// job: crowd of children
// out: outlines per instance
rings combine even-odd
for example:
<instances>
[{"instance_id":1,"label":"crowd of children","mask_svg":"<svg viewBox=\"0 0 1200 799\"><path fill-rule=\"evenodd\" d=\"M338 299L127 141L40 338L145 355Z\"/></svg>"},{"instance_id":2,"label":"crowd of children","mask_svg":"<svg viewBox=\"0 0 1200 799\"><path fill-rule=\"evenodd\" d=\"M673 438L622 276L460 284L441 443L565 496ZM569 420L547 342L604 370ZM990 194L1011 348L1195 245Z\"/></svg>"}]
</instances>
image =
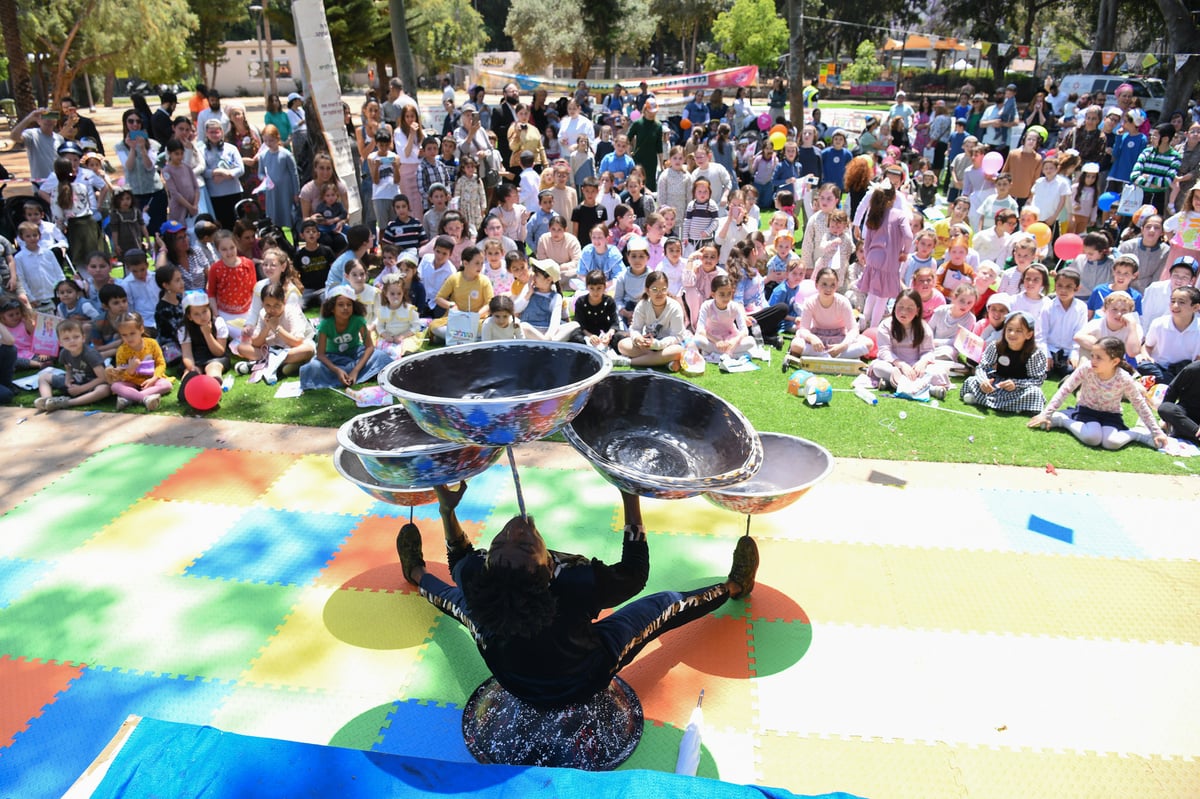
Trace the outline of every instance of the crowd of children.
<instances>
[{"instance_id":1,"label":"crowd of children","mask_svg":"<svg viewBox=\"0 0 1200 799\"><path fill-rule=\"evenodd\" d=\"M982 408L1035 415L1030 425L1064 427L1086 443L1114 448L1134 440L1161 446L1163 434L1144 389L1168 384L1167 431L1195 438L1192 364L1199 356L1200 187L1180 190L1182 131L1168 123L1149 130L1139 109L1077 107L1078 127L1056 147L1044 126L1014 130L1004 142L970 132L970 104L954 108L954 125L926 126L944 141L903 134L913 115L900 96L885 120L891 139L874 139L870 123L853 151L847 132L772 120L786 131L783 142L745 134L735 149L723 124L681 135L679 125L659 123L653 96L641 100L638 124L610 108L595 125L574 125L572 146L556 157L558 116L535 118L506 91L488 133L477 126L481 100L464 107L444 137L422 134L409 113L359 139L376 224L350 224L335 181L316 186L292 248L255 249L254 237L209 223L173 144L162 169L171 200L153 260L135 246L123 252L124 279L112 280L107 257L83 253L84 270L69 280L51 248L62 229L71 238L70 213L48 230L31 208L7 271L3 335L17 350L12 369L45 368L50 360L31 346L36 313L59 317L59 362L67 377L42 375L38 408L50 410L115 396L153 408L171 385L168 367L220 378L231 371L269 382L296 372L303 388L351 386L374 377L388 362L428 345L517 338L583 342L604 350L617 365L680 367L689 346L713 364L790 340L794 356L867 360L866 383L911 395L944 396L958 374L962 401ZM1131 400L1144 425L1127 434L1120 417L1120 398ZM1105 147L1097 154L1086 143L1099 114ZM88 198L60 191L59 206L83 209ZM1048 376L1064 382L1048 404L1041 385ZM113 240L145 242L143 231L118 229ZM1068 393L1081 391L1073 412L1059 411ZM303 312L321 305L315 329ZM952 114L939 102L932 118ZM278 152L277 134L263 147Z\"/></svg>"}]
</instances>

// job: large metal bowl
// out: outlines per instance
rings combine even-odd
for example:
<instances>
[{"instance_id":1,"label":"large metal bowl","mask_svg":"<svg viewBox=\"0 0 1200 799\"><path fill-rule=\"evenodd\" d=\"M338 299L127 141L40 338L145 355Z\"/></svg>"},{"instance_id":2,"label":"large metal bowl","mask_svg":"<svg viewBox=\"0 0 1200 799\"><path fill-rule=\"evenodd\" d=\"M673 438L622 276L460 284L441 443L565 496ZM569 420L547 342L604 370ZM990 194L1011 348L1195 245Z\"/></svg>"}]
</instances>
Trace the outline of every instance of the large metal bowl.
<instances>
[{"instance_id":1,"label":"large metal bowl","mask_svg":"<svg viewBox=\"0 0 1200 799\"><path fill-rule=\"evenodd\" d=\"M419 353L395 362L384 369L378 383L396 397L421 428L434 437L463 444L503 446L537 440L547 436L575 417L587 402L591 389L611 372L611 362L601 351L589 346L567 342L509 341L468 344Z\"/></svg>"},{"instance_id":2,"label":"large metal bowl","mask_svg":"<svg viewBox=\"0 0 1200 799\"><path fill-rule=\"evenodd\" d=\"M342 425L338 430L337 439L340 446L358 457L371 477L385 485L413 488L425 488L458 482L477 475L493 464L504 451L500 448L457 444L433 437L420 428L403 407L391 406L356 416Z\"/></svg>"},{"instance_id":3,"label":"large metal bowl","mask_svg":"<svg viewBox=\"0 0 1200 799\"><path fill-rule=\"evenodd\" d=\"M608 482L627 492L658 499L681 499L744 481L756 473L764 456L758 434L745 417L722 398L679 378L648 372L612 373L595 388L585 409L563 429L566 438Z\"/></svg>"},{"instance_id":4,"label":"large metal bowl","mask_svg":"<svg viewBox=\"0 0 1200 799\"><path fill-rule=\"evenodd\" d=\"M756 514L772 512L791 505L811 488L830 474L833 468L833 457L825 448L806 439L778 433L760 433L764 453L763 462L757 473L746 481L718 490L705 492L704 498L721 508L743 514Z\"/></svg>"},{"instance_id":5,"label":"large metal bowl","mask_svg":"<svg viewBox=\"0 0 1200 799\"><path fill-rule=\"evenodd\" d=\"M334 465L343 478L359 487L362 491L378 501L399 506L412 506L436 503L438 499L434 488L421 488L415 489L385 485L373 477L367 472L359 458L342 447L338 447L334 454Z\"/></svg>"}]
</instances>

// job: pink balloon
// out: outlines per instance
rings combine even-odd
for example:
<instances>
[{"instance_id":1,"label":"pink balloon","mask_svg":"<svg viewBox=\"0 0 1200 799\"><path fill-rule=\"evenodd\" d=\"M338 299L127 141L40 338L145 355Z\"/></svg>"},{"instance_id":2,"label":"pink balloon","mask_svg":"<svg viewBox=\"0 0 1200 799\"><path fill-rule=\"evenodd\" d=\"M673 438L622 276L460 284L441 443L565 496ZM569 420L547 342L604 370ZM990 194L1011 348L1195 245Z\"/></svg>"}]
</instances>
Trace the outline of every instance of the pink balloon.
<instances>
[{"instance_id":1,"label":"pink balloon","mask_svg":"<svg viewBox=\"0 0 1200 799\"><path fill-rule=\"evenodd\" d=\"M1061 236L1054 242L1054 252L1057 257L1062 260L1073 260L1082 252L1083 246L1083 239L1077 234L1069 233Z\"/></svg>"},{"instance_id":2,"label":"pink balloon","mask_svg":"<svg viewBox=\"0 0 1200 799\"><path fill-rule=\"evenodd\" d=\"M998 152L989 152L984 157L982 161L982 170L986 176L993 176L999 173L1003 166L1004 160L1003 156Z\"/></svg>"},{"instance_id":3,"label":"pink balloon","mask_svg":"<svg viewBox=\"0 0 1200 799\"><path fill-rule=\"evenodd\" d=\"M757 119L757 126L762 131L766 131L770 129L771 125L771 116L767 113L762 113Z\"/></svg>"},{"instance_id":4,"label":"pink balloon","mask_svg":"<svg viewBox=\"0 0 1200 799\"><path fill-rule=\"evenodd\" d=\"M642 116L640 111L635 110L630 113L630 120L635 122L639 120Z\"/></svg>"},{"instance_id":5,"label":"pink balloon","mask_svg":"<svg viewBox=\"0 0 1200 799\"><path fill-rule=\"evenodd\" d=\"M813 279L805 279L799 284L797 292L799 297L797 305L801 305L810 298L814 296L819 292Z\"/></svg>"}]
</instances>

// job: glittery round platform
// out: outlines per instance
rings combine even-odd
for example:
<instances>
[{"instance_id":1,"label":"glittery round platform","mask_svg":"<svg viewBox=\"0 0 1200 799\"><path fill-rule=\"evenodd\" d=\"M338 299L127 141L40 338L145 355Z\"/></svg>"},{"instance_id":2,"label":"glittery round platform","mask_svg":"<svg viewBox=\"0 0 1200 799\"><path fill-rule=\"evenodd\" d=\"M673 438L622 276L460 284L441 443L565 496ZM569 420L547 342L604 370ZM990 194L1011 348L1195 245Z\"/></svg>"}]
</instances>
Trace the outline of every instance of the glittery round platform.
<instances>
[{"instance_id":1,"label":"glittery round platform","mask_svg":"<svg viewBox=\"0 0 1200 799\"><path fill-rule=\"evenodd\" d=\"M462 717L463 734L467 748L480 763L574 768L591 771L613 770L631 756L642 736L644 718L641 704L632 688L619 677L615 677L607 689L586 703L577 703L553 709L537 708L507 693L493 677L480 685L467 702Z\"/></svg>"}]
</instances>

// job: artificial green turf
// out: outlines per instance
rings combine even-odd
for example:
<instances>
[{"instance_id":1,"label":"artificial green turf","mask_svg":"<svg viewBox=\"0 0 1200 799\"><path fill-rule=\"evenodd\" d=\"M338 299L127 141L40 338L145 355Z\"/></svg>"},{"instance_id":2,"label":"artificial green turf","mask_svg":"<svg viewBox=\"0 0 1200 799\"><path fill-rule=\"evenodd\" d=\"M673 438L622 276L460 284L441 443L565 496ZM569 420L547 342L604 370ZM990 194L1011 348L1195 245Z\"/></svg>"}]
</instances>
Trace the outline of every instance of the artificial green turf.
<instances>
[{"instance_id":1,"label":"artificial green turf","mask_svg":"<svg viewBox=\"0 0 1200 799\"><path fill-rule=\"evenodd\" d=\"M881 393L878 406L868 406L849 391L851 377L829 376L836 391L830 406L813 407L786 392L787 376L781 372L782 353L772 350L772 362L753 372L727 374L710 365L703 376L691 379L696 385L719 394L740 409L757 429L799 435L824 445L836 456L894 460L992 464L1124 472L1182 474L1200 471L1200 463L1175 459L1135 443L1115 453L1086 447L1063 430L1046 432L1026 428L1029 417L985 411L964 404L957 398L959 381L939 407L979 415L985 419L968 418L916 402L889 398ZM331 389L312 390L295 399L274 399L277 386L250 383L240 375L218 407L206 416L245 421L335 427L362 411L353 401ZM174 394L164 397L158 414L180 415L185 413ZM27 391L18 396L17 404L31 408L35 394ZM1130 427L1138 422L1133 410L1125 405L1125 418ZM113 412L112 398L89 408ZM1058 387L1057 381L1046 381L1044 391L1048 399ZM125 414L147 413L141 408L130 408Z\"/></svg>"}]
</instances>

